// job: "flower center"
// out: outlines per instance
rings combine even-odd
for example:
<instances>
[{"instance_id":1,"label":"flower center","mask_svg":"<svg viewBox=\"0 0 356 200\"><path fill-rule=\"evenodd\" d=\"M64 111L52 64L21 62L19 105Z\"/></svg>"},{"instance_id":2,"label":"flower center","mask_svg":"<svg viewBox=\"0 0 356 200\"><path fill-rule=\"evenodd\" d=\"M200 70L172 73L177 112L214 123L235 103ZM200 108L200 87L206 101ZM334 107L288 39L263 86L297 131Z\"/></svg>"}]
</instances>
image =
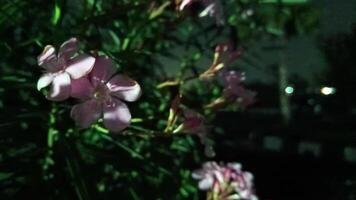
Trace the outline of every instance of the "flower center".
<instances>
[{"instance_id":1,"label":"flower center","mask_svg":"<svg viewBox=\"0 0 356 200\"><path fill-rule=\"evenodd\" d=\"M108 99L109 98L110 98L109 90L108 89L106 85L104 84L99 84L95 90L94 91L93 96L96 100L100 101L104 101Z\"/></svg>"}]
</instances>

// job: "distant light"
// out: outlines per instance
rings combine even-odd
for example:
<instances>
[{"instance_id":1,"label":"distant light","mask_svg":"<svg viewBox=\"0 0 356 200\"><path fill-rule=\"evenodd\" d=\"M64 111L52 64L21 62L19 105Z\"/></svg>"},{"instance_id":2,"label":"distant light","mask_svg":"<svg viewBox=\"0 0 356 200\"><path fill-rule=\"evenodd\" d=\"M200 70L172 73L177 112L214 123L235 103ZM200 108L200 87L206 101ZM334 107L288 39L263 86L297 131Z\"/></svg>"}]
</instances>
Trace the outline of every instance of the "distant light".
<instances>
[{"instance_id":1,"label":"distant light","mask_svg":"<svg viewBox=\"0 0 356 200\"><path fill-rule=\"evenodd\" d=\"M330 95L335 93L336 91L336 89L332 87L324 87L322 88L321 89L321 93L324 95Z\"/></svg>"},{"instance_id":2,"label":"distant light","mask_svg":"<svg viewBox=\"0 0 356 200\"><path fill-rule=\"evenodd\" d=\"M294 92L294 88L290 86L289 86L285 88L285 93L290 94L292 94Z\"/></svg>"}]
</instances>

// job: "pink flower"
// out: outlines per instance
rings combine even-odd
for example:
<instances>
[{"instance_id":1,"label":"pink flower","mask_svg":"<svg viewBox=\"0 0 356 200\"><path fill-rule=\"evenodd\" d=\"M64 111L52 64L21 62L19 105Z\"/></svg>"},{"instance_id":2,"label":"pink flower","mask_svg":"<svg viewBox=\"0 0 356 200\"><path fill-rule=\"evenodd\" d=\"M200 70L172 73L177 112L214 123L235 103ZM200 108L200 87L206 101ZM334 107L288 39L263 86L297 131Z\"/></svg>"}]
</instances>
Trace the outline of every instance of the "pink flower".
<instances>
[{"instance_id":1,"label":"pink flower","mask_svg":"<svg viewBox=\"0 0 356 200\"><path fill-rule=\"evenodd\" d=\"M199 184L198 185L199 189L204 190L208 190L212 188L214 184L214 183L218 182L219 184L223 183L224 180L223 179L222 168L215 162L207 162L203 164L203 168L192 173L192 177L195 179L199 180Z\"/></svg>"},{"instance_id":2,"label":"pink flower","mask_svg":"<svg viewBox=\"0 0 356 200\"><path fill-rule=\"evenodd\" d=\"M226 179L230 179L232 183L231 184L235 191L239 194L240 198L245 199L256 199L253 189L253 177L252 173L246 171L242 171L242 169L241 164L237 163L228 163L225 170L225 177Z\"/></svg>"},{"instance_id":3,"label":"pink flower","mask_svg":"<svg viewBox=\"0 0 356 200\"><path fill-rule=\"evenodd\" d=\"M215 162L207 162L203 164L203 168L196 171L192 174L193 178L199 180L199 189L208 191L212 193L215 198L220 200L231 199L257 200L257 196L254 194L253 183L253 176L250 172L242 171L240 163L229 163L226 165L220 165Z\"/></svg>"},{"instance_id":4,"label":"pink flower","mask_svg":"<svg viewBox=\"0 0 356 200\"><path fill-rule=\"evenodd\" d=\"M252 91L245 88L242 83L244 82L246 78L244 73L240 73L236 71L232 70L227 71L227 70L223 71L222 71L221 75L223 82L224 86L223 95L227 100L232 101L236 101L240 103L243 107L247 107L255 102L255 99L256 93Z\"/></svg>"},{"instance_id":5,"label":"pink flower","mask_svg":"<svg viewBox=\"0 0 356 200\"><path fill-rule=\"evenodd\" d=\"M119 74L114 76L115 68L113 61L109 58L104 56L100 56L96 58L94 67L91 73L86 77L72 81L72 92L70 96L84 100L84 102L73 107L71 111L71 116L81 128L86 128L96 122L99 118L103 117L104 126L112 132L118 132L130 125L131 115L129 110L125 103L120 100L131 102L135 101L141 96L141 88L137 82L124 75Z\"/></svg>"},{"instance_id":6,"label":"pink flower","mask_svg":"<svg viewBox=\"0 0 356 200\"><path fill-rule=\"evenodd\" d=\"M82 54L75 56L77 52L78 41L76 38L72 38L64 42L60 47L58 55L55 49L52 45L47 45L42 53L38 57L38 65L42 67L45 71L44 75L41 76L37 83L37 89L40 90L48 85L52 84L52 88L51 88L47 97L50 100L59 101L67 99L70 95L71 87L71 79L77 79L82 77L89 73L94 65L95 59L94 57L84 54Z\"/></svg>"},{"instance_id":7,"label":"pink flower","mask_svg":"<svg viewBox=\"0 0 356 200\"><path fill-rule=\"evenodd\" d=\"M184 118L183 125L183 130L184 132L196 134L202 137L206 135L206 128L204 124L204 120L203 116L193 110L187 109L183 111Z\"/></svg>"}]
</instances>

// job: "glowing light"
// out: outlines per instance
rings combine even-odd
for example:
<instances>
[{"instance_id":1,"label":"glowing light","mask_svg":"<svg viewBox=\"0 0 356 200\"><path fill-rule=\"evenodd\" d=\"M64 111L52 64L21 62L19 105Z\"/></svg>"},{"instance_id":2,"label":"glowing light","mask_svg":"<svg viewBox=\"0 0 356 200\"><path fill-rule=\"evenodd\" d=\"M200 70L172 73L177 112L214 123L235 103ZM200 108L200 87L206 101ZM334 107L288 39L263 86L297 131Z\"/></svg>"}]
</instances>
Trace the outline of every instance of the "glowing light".
<instances>
[{"instance_id":1,"label":"glowing light","mask_svg":"<svg viewBox=\"0 0 356 200\"><path fill-rule=\"evenodd\" d=\"M330 95L335 93L336 91L336 89L332 87L324 87L322 88L321 89L321 93L324 95Z\"/></svg>"},{"instance_id":2,"label":"glowing light","mask_svg":"<svg viewBox=\"0 0 356 200\"><path fill-rule=\"evenodd\" d=\"M294 92L294 88L290 86L289 86L285 88L285 93L290 94L292 94Z\"/></svg>"}]
</instances>

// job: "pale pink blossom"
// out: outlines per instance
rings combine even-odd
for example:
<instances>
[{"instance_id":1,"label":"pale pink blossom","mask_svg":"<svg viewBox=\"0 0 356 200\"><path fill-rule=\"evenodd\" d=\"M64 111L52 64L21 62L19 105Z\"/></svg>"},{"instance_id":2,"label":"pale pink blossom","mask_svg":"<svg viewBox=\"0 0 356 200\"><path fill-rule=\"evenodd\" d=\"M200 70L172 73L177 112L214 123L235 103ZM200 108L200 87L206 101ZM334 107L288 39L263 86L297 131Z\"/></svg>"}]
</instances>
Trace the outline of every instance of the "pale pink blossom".
<instances>
[{"instance_id":1,"label":"pale pink blossom","mask_svg":"<svg viewBox=\"0 0 356 200\"><path fill-rule=\"evenodd\" d=\"M104 125L106 128L113 132L117 132L129 126L131 118L130 112L124 101L132 102L137 100L141 94L141 87L137 82L126 76L121 74L115 75L115 67L113 61L109 58L105 56L100 56L96 58L94 67L91 73L86 77L77 80L73 80L71 96L85 101L74 106L71 111L71 116L80 127L87 128L98 120L102 116Z\"/></svg>"},{"instance_id":2,"label":"pale pink blossom","mask_svg":"<svg viewBox=\"0 0 356 200\"><path fill-rule=\"evenodd\" d=\"M206 162L205 164L204 162L202 169L196 171L192 173L192 177L195 179L199 180L198 187L202 190L208 190L212 188L214 184L214 183L218 182L220 184L224 182L222 173L223 169L215 162Z\"/></svg>"},{"instance_id":3,"label":"pale pink blossom","mask_svg":"<svg viewBox=\"0 0 356 200\"><path fill-rule=\"evenodd\" d=\"M229 163L226 165L220 165L215 162L207 162L203 164L202 169L196 171L192 174L193 178L199 180L199 189L207 191L211 194L208 194L214 198L210 199L223 200L231 199L242 200L257 200L257 196L254 194L253 181L253 175L249 172L243 171L241 168L241 164L237 163Z\"/></svg>"},{"instance_id":4,"label":"pale pink blossom","mask_svg":"<svg viewBox=\"0 0 356 200\"><path fill-rule=\"evenodd\" d=\"M47 96L49 100L59 101L67 99L70 95L71 89L71 79L76 79L80 78L84 76L90 72L95 62L95 58L86 54L76 55L78 48L78 41L76 38L72 38L64 42L60 47L57 55L54 46L48 45L46 46L43 51L38 57L38 65L42 67L46 71L40 78L37 83L37 89L39 90L52 84L52 86Z\"/></svg>"}]
</instances>

